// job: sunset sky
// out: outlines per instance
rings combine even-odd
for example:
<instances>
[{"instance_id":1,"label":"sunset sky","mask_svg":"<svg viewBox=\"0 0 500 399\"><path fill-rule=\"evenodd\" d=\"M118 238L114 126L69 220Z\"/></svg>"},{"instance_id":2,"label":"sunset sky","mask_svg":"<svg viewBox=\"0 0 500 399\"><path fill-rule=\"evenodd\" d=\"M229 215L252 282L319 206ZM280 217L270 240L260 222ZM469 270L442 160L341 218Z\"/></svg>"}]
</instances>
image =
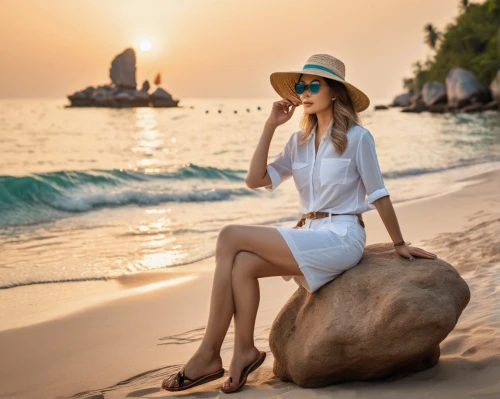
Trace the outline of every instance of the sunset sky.
<instances>
[{"instance_id":1,"label":"sunset sky","mask_svg":"<svg viewBox=\"0 0 500 399\"><path fill-rule=\"evenodd\" d=\"M128 47L134 47L137 55L138 86L146 79L153 80L157 71L162 73L162 86L176 98L191 97L276 97L269 81L269 74L275 71L300 69L311 54L328 52L346 63L346 79L366 92L373 99L389 99L403 91L402 78L410 75L412 62L424 59L431 51L423 42L423 26L431 21L440 31L457 16L459 0L271 0L0 0L1 71L0 76L1 98L59 98L89 86L109 83L109 67L114 56ZM141 42L152 44L149 51L140 50Z\"/></svg>"}]
</instances>

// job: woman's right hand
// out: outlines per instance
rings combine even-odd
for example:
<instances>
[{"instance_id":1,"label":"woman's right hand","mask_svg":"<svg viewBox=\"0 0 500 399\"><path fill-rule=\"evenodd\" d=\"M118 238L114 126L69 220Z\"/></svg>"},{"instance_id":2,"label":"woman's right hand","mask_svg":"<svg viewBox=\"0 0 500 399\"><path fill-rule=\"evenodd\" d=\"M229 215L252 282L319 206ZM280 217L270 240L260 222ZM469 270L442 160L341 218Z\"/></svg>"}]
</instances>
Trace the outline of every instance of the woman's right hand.
<instances>
[{"instance_id":1,"label":"woman's right hand","mask_svg":"<svg viewBox=\"0 0 500 399\"><path fill-rule=\"evenodd\" d=\"M267 123L276 126L276 127L285 123L292 117L295 109L297 106L290 101L286 99L282 99L273 103L273 107L272 108L271 113L268 118Z\"/></svg>"}]
</instances>

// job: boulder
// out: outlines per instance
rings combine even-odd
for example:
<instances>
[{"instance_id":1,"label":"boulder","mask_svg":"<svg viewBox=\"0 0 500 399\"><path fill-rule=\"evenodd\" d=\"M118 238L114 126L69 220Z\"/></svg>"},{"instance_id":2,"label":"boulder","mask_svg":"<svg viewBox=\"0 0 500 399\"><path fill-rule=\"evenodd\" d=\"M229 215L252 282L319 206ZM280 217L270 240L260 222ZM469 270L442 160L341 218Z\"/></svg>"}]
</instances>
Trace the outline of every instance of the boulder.
<instances>
[{"instance_id":1,"label":"boulder","mask_svg":"<svg viewBox=\"0 0 500 399\"><path fill-rule=\"evenodd\" d=\"M391 105L393 107L405 107L410 105L410 94L408 93L404 93L395 97Z\"/></svg>"},{"instance_id":2,"label":"boulder","mask_svg":"<svg viewBox=\"0 0 500 399\"><path fill-rule=\"evenodd\" d=\"M146 79L143 83L140 91L147 93L149 91L150 87L149 81L147 80Z\"/></svg>"},{"instance_id":3,"label":"boulder","mask_svg":"<svg viewBox=\"0 0 500 399\"><path fill-rule=\"evenodd\" d=\"M153 107L176 107L179 101L178 100L174 100L170 94L163 89L161 88L156 89L151 95L151 100Z\"/></svg>"},{"instance_id":4,"label":"boulder","mask_svg":"<svg viewBox=\"0 0 500 399\"><path fill-rule=\"evenodd\" d=\"M462 312L470 300L470 289L455 268L443 260L418 258L410 262L395 252L392 243L380 243L367 246L360 262L311 294L304 287L299 287L278 314L271 327L269 342L274 358L273 370L275 375L283 381L291 381L304 388L319 387L341 382L354 380L395 379L432 367L438 362L440 354L439 345L454 328Z\"/></svg>"},{"instance_id":5,"label":"boulder","mask_svg":"<svg viewBox=\"0 0 500 399\"><path fill-rule=\"evenodd\" d=\"M135 52L132 48L128 48L114 58L111 65L110 72L110 77L114 85L124 88L132 89L136 90L136 59Z\"/></svg>"},{"instance_id":6,"label":"boulder","mask_svg":"<svg viewBox=\"0 0 500 399\"><path fill-rule=\"evenodd\" d=\"M461 107L471 103L484 100L488 95L483 86L472 72L460 67L455 67L450 70L445 80L446 90L449 104Z\"/></svg>"},{"instance_id":7,"label":"boulder","mask_svg":"<svg viewBox=\"0 0 500 399\"><path fill-rule=\"evenodd\" d=\"M93 86L88 86L86 89L79 91L76 92L71 95L66 96L70 101L72 106L91 106L93 102L92 97L94 90Z\"/></svg>"},{"instance_id":8,"label":"boulder","mask_svg":"<svg viewBox=\"0 0 500 399\"><path fill-rule=\"evenodd\" d=\"M446 92L445 85L439 82L435 81L431 81L424 84L422 91L422 99L424 103L428 106L443 102L446 102Z\"/></svg>"},{"instance_id":9,"label":"boulder","mask_svg":"<svg viewBox=\"0 0 500 399\"><path fill-rule=\"evenodd\" d=\"M86 106L89 101L85 95L82 91L78 91L66 97L70 100L72 106Z\"/></svg>"},{"instance_id":10,"label":"boulder","mask_svg":"<svg viewBox=\"0 0 500 399\"><path fill-rule=\"evenodd\" d=\"M374 110L388 110L389 108L388 106L384 105L375 105L374 108Z\"/></svg>"}]
</instances>

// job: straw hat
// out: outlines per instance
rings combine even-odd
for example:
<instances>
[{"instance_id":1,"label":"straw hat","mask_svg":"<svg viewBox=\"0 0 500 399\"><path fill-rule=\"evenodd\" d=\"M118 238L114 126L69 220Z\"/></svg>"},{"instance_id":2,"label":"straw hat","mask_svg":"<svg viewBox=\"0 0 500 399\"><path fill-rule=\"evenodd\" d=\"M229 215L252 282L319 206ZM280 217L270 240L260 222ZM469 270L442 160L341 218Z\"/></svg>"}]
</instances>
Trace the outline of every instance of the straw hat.
<instances>
[{"instance_id":1,"label":"straw hat","mask_svg":"<svg viewBox=\"0 0 500 399\"><path fill-rule=\"evenodd\" d=\"M343 62L333 56L326 54L313 54L306 62L302 70L298 71L280 72L275 72L270 75L271 84L275 90L282 98L286 98L293 102L300 102L300 97L295 91L295 86L301 74L311 74L338 81L344 84L348 91L353 103L356 112L360 112L368 108L370 101L366 94L350 83L345 80L345 66Z\"/></svg>"}]
</instances>

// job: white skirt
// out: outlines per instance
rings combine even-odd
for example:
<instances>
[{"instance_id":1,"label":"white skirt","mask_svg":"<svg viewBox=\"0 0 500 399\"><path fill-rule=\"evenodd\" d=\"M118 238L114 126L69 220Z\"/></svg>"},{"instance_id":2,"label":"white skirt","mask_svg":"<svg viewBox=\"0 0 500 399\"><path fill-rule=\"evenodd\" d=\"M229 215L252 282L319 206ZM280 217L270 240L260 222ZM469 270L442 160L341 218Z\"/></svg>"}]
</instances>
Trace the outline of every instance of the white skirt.
<instances>
[{"instance_id":1,"label":"white skirt","mask_svg":"<svg viewBox=\"0 0 500 399\"><path fill-rule=\"evenodd\" d=\"M361 259L366 243L366 231L357 221L357 215L332 215L328 217L313 219L307 219L305 224L300 228L274 226L282 235L298 264L304 276L282 276L287 281L291 279L312 293L328 282L332 280L343 272L358 264Z\"/></svg>"}]
</instances>

